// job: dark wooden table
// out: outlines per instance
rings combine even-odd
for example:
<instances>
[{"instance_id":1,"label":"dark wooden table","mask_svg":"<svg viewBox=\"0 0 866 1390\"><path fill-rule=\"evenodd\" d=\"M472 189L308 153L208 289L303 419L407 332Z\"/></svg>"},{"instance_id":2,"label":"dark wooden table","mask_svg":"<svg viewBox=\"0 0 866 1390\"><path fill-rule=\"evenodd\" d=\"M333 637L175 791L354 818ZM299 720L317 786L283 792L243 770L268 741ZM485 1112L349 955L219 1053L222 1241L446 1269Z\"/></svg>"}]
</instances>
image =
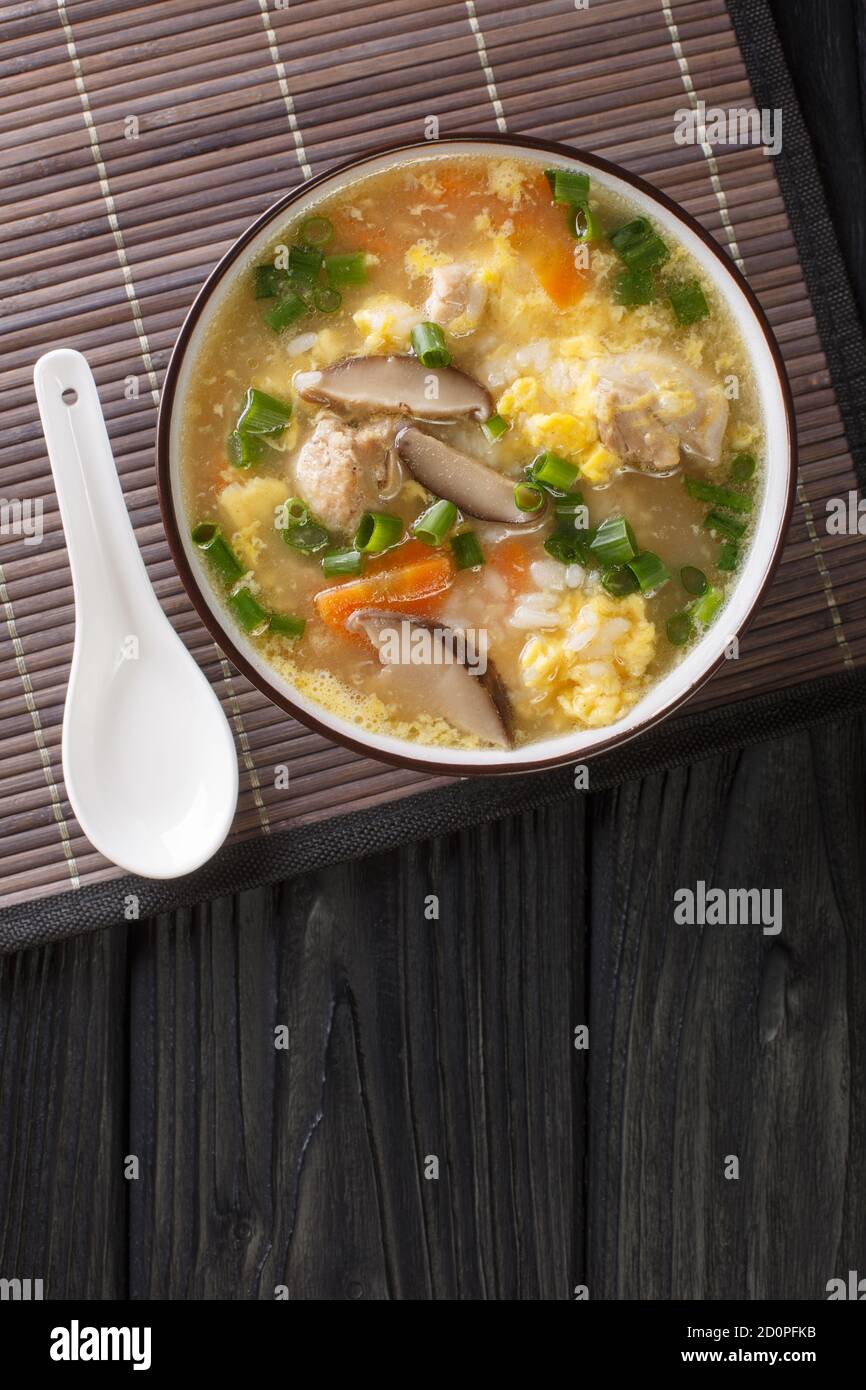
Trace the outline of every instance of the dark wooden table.
<instances>
[{"instance_id":1,"label":"dark wooden table","mask_svg":"<svg viewBox=\"0 0 866 1390\"><path fill-rule=\"evenodd\" d=\"M579 1283L595 1298L824 1298L827 1281L866 1261L866 831L863 720L853 717L800 735L557 806L140 924L130 924L0 962L0 1275L45 1279L46 1297L271 1298L280 1284L295 1298L569 1299ZM843 0L779 0L778 18L862 308L866 305L866 187L862 122L863 6ZM673 893L702 879L710 885L781 887L785 926L777 938L748 927L675 926ZM589 1050L574 1047L579 1026L589 1025ZM729 1155L739 1158L739 1179L725 1179Z\"/></svg>"}]
</instances>

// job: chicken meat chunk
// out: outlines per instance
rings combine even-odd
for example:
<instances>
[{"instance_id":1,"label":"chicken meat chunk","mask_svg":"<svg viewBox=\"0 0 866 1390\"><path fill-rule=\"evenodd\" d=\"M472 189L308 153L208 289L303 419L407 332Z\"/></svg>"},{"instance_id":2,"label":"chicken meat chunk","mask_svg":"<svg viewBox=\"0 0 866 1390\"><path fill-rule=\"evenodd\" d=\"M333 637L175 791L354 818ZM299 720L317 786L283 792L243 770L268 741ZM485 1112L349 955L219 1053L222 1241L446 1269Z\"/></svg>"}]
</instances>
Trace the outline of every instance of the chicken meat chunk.
<instances>
[{"instance_id":1,"label":"chicken meat chunk","mask_svg":"<svg viewBox=\"0 0 866 1390\"><path fill-rule=\"evenodd\" d=\"M434 268L431 277L431 291L425 303L423 311L427 320L448 328L454 334L459 335L473 331L477 326L485 307L487 294L486 288L470 265L456 262Z\"/></svg>"},{"instance_id":2,"label":"chicken meat chunk","mask_svg":"<svg viewBox=\"0 0 866 1390\"><path fill-rule=\"evenodd\" d=\"M364 511L374 508L388 473L388 455L400 422L395 417L378 417L354 426L332 416L323 416L299 451L293 468L299 494L328 529L345 533L353 531Z\"/></svg>"},{"instance_id":3,"label":"chicken meat chunk","mask_svg":"<svg viewBox=\"0 0 866 1390\"><path fill-rule=\"evenodd\" d=\"M721 385L711 377L663 354L634 352L597 359L589 365L596 375L595 401L599 438L625 462L663 473L679 465L681 450L688 456L716 466L719 462L728 418L728 403Z\"/></svg>"}]
</instances>

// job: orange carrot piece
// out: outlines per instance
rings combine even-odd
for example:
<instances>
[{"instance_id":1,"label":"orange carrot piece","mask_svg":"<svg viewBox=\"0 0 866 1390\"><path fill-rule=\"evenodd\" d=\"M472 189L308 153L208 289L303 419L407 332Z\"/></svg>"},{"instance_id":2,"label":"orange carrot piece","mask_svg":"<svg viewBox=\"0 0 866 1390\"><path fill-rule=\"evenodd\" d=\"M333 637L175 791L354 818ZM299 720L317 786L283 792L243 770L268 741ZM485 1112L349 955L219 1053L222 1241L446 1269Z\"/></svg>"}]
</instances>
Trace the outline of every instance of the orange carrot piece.
<instances>
[{"instance_id":1,"label":"orange carrot piece","mask_svg":"<svg viewBox=\"0 0 866 1390\"><path fill-rule=\"evenodd\" d=\"M524 585L529 563L527 551L521 542L512 538L508 538L491 547L488 553L488 564L505 579L512 596L516 595Z\"/></svg>"},{"instance_id":2,"label":"orange carrot piece","mask_svg":"<svg viewBox=\"0 0 866 1390\"><path fill-rule=\"evenodd\" d=\"M586 287L585 275L577 269L574 260L573 247L549 247L544 258L534 262L533 268L540 284L554 304L559 308L568 308L580 301Z\"/></svg>"},{"instance_id":3,"label":"orange carrot piece","mask_svg":"<svg viewBox=\"0 0 866 1390\"><path fill-rule=\"evenodd\" d=\"M320 616L330 627L346 636L350 636L345 627L346 622L353 612L365 607L384 607L429 616L435 611L442 596L453 581L453 569L448 555L436 553L423 560L393 569L381 571L319 592L314 599Z\"/></svg>"}]
</instances>

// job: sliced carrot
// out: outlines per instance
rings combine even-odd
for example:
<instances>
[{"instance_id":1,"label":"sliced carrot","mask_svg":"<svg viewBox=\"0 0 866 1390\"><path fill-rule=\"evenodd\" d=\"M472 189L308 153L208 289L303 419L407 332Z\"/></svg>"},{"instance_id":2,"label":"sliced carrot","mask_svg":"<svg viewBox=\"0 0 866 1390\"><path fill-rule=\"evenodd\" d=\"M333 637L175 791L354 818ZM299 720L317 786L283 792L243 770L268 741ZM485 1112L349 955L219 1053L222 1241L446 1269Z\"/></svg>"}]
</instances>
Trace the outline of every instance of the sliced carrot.
<instances>
[{"instance_id":1,"label":"sliced carrot","mask_svg":"<svg viewBox=\"0 0 866 1390\"><path fill-rule=\"evenodd\" d=\"M580 301L586 287L586 278L584 273L578 270L574 261L573 246L547 247L544 257L533 261L533 268L539 282L549 297L558 308L568 308Z\"/></svg>"},{"instance_id":2,"label":"sliced carrot","mask_svg":"<svg viewBox=\"0 0 866 1390\"><path fill-rule=\"evenodd\" d=\"M453 569L449 557L443 553L428 554L428 558L393 569L385 570L322 591L315 596L315 603L320 616L328 625L343 636L350 637L345 625L352 613L365 607L386 607L432 617L453 579Z\"/></svg>"},{"instance_id":3,"label":"sliced carrot","mask_svg":"<svg viewBox=\"0 0 866 1390\"><path fill-rule=\"evenodd\" d=\"M521 542L512 538L508 538L491 547L488 553L488 564L505 579L512 597L519 593L524 584L529 562L527 551Z\"/></svg>"}]
</instances>

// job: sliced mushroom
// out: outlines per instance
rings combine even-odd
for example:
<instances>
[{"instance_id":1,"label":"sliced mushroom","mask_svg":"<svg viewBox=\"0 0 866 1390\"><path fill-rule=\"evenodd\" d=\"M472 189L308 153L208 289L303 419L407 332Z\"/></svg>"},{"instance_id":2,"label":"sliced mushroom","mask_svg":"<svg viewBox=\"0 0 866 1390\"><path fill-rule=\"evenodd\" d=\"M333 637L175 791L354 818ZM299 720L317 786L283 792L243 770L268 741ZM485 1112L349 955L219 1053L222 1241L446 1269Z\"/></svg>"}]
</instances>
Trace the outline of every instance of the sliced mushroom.
<instances>
[{"instance_id":1,"label":"sliced mushroom","mask_svg":"<svg viewBox=\"0 0 866 1390\"><path fill-rule=\"evenodd\" d=\"M472 457L453 448L437 438L413 427L406 427L397 434L395 444L399 456L422 485L438 496L450 500L463 512L482 520L518 525L539 521L547 504L535 512L524 512L517 507L514 497L515 482Z\"/></svg>"},{"instance_id":2,"label":"sliced mushroom","mask_svg":"<svg viewBox=\"0 0 866 1390\"><path fill-rule=\"evenodd\" d=\"M498 747L512 747L510 702L506 691L492 663L488 659L477 675L466 658L466 640L460 630L398 612L368 608L358 610L348 619L347 627L365 634L376 650L381 664L394 672L396 692L424 712L447 719L455 727ZM417 640L420 631L428 635L426 640Z\"/></svg>"},{"instance_id":3,"label":"sliced mushroom","mask_svg":"<svg viewBox=\"0 0 866 1390\"><path fill-rule=\"evenodd\" d=\"M493 411L492 399L486 389L469 376L452 367L435 369L426 367L413 355L374 355L349 358L322 370L297 373L294 379L295 390L306 400L349 408L356 411L396 412L427 420L448 420L464 417L487 420Z\"/></svg>"}]
</instances>

